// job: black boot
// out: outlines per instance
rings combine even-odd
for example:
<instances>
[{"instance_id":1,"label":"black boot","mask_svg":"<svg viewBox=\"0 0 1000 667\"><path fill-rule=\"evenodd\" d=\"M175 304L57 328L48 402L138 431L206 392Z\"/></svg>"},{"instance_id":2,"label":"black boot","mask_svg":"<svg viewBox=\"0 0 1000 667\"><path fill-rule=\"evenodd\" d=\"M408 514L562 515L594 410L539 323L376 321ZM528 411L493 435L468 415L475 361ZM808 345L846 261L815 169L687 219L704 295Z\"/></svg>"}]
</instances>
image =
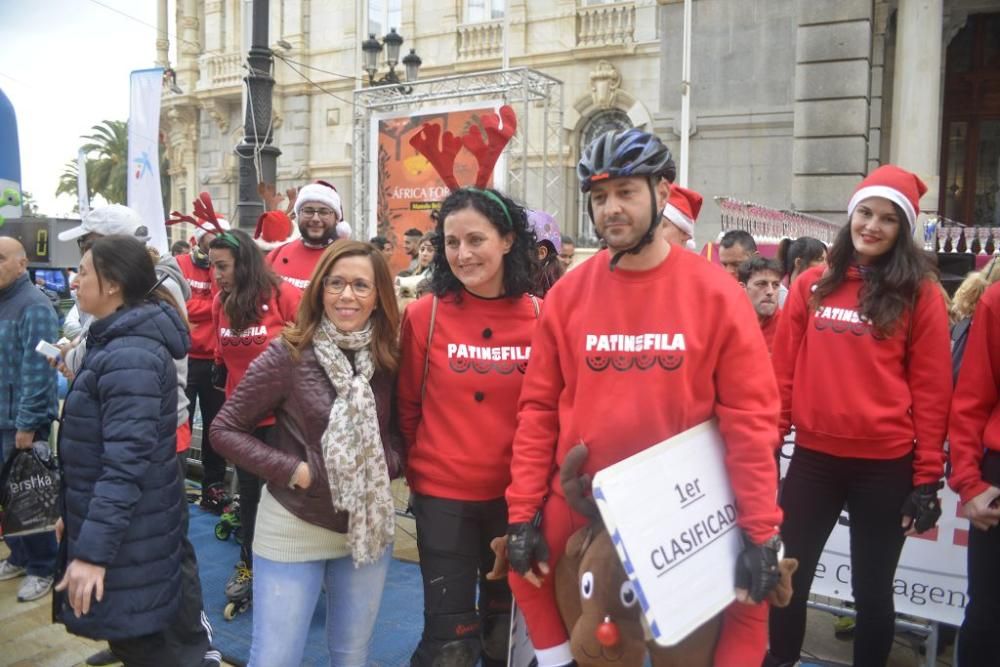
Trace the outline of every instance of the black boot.
<instances>
[{"instance_id":1,"label":"black boot","mask_svg":"<svg viewBox=\"0 0 1000 667\"><path fill-rule=\"evenodd\" d=\"M111 665L120 662L120 661L111 651L109 647L90 656L86 659L85 664L91 666L98 666Z\"/></svg>"}]
</instances>

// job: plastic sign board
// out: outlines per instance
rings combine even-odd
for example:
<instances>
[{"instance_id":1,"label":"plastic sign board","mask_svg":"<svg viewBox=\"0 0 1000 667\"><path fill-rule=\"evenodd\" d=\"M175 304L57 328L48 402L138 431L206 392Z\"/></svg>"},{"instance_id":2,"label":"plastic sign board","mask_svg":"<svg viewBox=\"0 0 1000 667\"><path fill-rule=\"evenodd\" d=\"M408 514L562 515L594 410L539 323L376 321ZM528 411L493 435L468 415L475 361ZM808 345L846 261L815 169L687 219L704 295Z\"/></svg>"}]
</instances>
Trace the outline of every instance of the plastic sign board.
<instances>
[{"instance_id":1,"label":"plastic sign board","mask_svg":"<svg viewBox=\"0 0 1000 667\"><path fill-rule=\"evenodd\" d=\"M735 599L735 563L741 548L740 531L736 523L736 505L724 464L725 444L714 422L706 422L594 474L593 491L598 507L639 600L654 641L663 646L673 646L717 614Z\"/></svg>"}]
</instances>

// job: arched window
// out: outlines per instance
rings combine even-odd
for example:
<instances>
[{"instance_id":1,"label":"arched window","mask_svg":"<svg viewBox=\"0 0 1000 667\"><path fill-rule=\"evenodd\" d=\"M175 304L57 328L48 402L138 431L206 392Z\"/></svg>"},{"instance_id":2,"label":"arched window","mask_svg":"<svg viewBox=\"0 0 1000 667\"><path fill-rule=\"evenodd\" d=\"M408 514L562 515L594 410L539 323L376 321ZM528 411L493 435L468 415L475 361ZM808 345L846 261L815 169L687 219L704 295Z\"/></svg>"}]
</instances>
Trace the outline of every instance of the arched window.
<instances>
[{"instance_id":1,"label":"arched window","mask_svg":"<svg viewBox=\"0 0 1000 667\"><path fill-rule=\"evenodd\" d=\"M582 155L585 148L596 138L610 131L617 131L632 128L633 124L628 115L620 109L608 109L597 112L590 117L584 126L580 134L579 154ZM595 229L589 217L586 194L580 193L578 203L578 220L576 236L579 245L584 247L597 245L597 240Z\"/></svg>"}]
</instances>

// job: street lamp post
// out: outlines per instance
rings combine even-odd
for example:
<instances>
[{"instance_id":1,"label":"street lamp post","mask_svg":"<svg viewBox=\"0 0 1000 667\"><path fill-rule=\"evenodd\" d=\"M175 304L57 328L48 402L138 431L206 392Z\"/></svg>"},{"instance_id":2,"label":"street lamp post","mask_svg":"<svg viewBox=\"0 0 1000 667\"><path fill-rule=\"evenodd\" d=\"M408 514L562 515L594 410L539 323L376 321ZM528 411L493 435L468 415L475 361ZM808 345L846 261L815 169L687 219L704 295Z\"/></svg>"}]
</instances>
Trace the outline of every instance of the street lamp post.
<instances>
[{"instance_id":1,"label":"street lamp post","mask_svg":"<svg viewBox=\"0 0 1000 667\"><path fill-rule=\"evenodd\" d=\"M258 182L276 184L276 159L282 152L272 144L271 126L273 78L273 56L268 44L269 0L253 0L251 45L248 55L249 70L245 79L247 86L247 99L244 124L244 138L235 150L239 158L238 213L238 226L245 230L254 230L258 218L265 210L257 191Z\"/></svg>"},{"instance_id":2,"label":"street lamp post","mask_svg":"<svg viewBox=\"0 0 1000 667\"><path fill-rule=\"evenodd\" d=\"M370 86L397 85L400 91L406 94L412 93L412 87L400 85L404 83L396 72L396 67L400 62L399 58L400 50L405 38L398 34L395 28L391 28L389 33L382 38L381 43L376 37L374 33L369 34L369 38L362 43L364 68L368 75ZM413 48L402 60L405 72L406 82L411 83L417 80L422 61ZM382 78L375 78L378 70L378 59L384 47L386 54L386 64L389 70Z\"/></svg>"}]
</instances>

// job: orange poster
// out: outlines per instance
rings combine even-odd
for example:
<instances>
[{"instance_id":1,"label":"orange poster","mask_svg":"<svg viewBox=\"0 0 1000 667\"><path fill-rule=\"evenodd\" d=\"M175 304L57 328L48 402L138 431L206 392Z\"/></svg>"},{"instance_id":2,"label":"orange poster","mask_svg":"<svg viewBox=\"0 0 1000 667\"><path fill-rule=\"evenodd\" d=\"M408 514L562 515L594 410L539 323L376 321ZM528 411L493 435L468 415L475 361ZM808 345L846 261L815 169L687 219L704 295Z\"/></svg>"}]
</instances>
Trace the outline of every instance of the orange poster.
<instances>
[{"instance_id":1,"label":"orange poster","mask_svg":"<svg viewBox=\"0 0 1000 667\"><path fill-rule=\"evenodd\" d=\"M484 106L472 109L447 110L390 118L382 118L377 121L377 156L374 179L377 197L373 209L377 217L377 234L388 238L396 248L390 265L394 273L407 267L411 261L403 249L403 235L408 229L415 228L425 232L435 228L431 214L451 192L426 158L418 153L409 143L410 138L419 131L423 123L438 123L442 125L442 133L449 131L460 137L473 126L481 127L480 114L494 113L498 105ZM458 184L473 185L478 167L475 157L468 150L461 150L456 158L454 171Z\"/></svg>"}]
</instances>

